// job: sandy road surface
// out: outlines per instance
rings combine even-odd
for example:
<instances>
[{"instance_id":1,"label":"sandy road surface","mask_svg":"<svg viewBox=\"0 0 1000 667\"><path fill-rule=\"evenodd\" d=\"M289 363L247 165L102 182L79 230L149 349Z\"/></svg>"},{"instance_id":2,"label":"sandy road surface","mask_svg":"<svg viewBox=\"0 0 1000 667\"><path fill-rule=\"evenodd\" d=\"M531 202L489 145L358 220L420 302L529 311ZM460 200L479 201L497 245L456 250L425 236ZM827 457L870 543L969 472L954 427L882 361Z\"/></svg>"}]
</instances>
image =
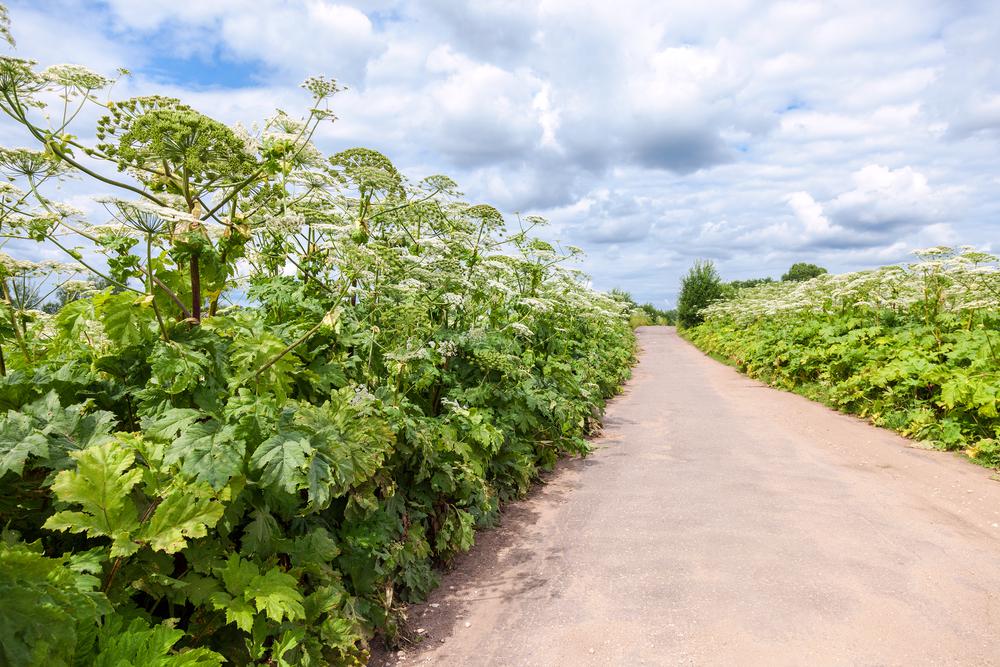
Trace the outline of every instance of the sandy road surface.
<instances>
[{"instance_id":1,"label":"sandy road surface","mask_svg":"<svg viewBox=\"0 0 1000 667\"><path fill-rule=\"evenodd\" d=\"M458 561L428 603L411 608L409 626L427 639L390 659L392 665L489 665L1000 665L1000 485L989 472L950 455L919 449L906 440L793 395L769 389L702 355L668 328L641 329L642 358L624 394L610 405L597 453L586 459L567 462L530 498L509 508L500 528L480 534L476 548Z\"/></svg>"}]
</instances>

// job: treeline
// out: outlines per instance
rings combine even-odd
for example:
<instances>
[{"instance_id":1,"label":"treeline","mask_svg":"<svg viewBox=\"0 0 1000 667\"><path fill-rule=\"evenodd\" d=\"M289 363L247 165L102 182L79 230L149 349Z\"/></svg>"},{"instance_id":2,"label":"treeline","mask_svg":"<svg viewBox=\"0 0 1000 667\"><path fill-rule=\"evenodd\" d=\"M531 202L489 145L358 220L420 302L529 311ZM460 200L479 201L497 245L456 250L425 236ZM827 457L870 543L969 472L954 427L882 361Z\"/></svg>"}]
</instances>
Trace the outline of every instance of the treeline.
<instances>
[{"instance_id":1,"label":"treeline","mask_svg":"<svg viewBox=\"0 0 1000 667\"><path fill-rule=\"evenodd\" d=\"M723 300L735 298L741 290L774 283L773 278L766 277L723 282L713 262L698 260L682 279L677 308L675 313L677 322L683 327L691 327L703 321L702 311L711 304ZM813 264L800 262L793 264L781 278L782 282L801 282L828 273L825 268Z\"/></svg>"},{"instance_id":2,"label":"treeline","mask_svg":"<svg viewBox=\"0 0 1000 667\"><path fill-rule=\"evenodd\" d=\"M611 290L609 294L628 307L630 325L634 328L641 326L660 325L675 325L677 321L677 313L676 309L665 310L655 307L652 303L638 304L629 292L617 288Z\"/></svg>"}]
</instances>

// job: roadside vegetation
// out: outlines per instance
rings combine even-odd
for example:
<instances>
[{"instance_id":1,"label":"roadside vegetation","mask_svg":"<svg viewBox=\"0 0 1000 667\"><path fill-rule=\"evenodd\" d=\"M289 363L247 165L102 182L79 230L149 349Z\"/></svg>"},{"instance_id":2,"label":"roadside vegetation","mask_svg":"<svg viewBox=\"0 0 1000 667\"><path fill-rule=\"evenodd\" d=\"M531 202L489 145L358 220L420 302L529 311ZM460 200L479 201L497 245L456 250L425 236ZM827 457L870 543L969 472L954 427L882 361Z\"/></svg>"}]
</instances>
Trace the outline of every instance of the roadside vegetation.
<instances>
[{"instance_id":1,"label":"roadside vegetation","mask_svg":"<svg viewBox=\"0 0 1000 667\"><path fill-rule=\"evenodd\" d=\"M689 328L702 322L704 318L703 312L706 307L726 297L726 290L713 261L697 261L682 280L677 309L677 321L680 327Z\"/></svg>"},{"instance_id":2,"label":"roadside vegetation","mask_svg":"<svg viewBox=\"0 0 1000 667\"><path fill-rule=\"evenodd\" d=\"M404 603L423 597L437 582L436 567L472 545L475 528L495 522L502 502L525 493L538 473L566 454L584 454L602 406L629 375L635 347L626 304L590 289L570 264L576 256L532 236L545 221L529 217L510 225L492 206L467 204L446 176L410 181L383 155L360 147L325 156L311 140L319 125L334 120L327 105L339 87L319 77L304 83L313 103L301 117L280 112L253 128L229 127L169 96L109 100L112 79L79 66L36 67L32 61L0 57L0 104L8 135L18 131L31 148L0 148L0 432L0 665L322 665L364 663L371 637L396 635ZM73 177L109 193L87 214L58 200L59 185ZM74 118L100 117L95 127L74 127Z\"/></svg>"},{"instance_id":3,"label":"roadside vegetation","mask_svg":"<svg viewBox=\"0 0 1000 667\"><path fill-rule=\"evenodd\" d=\"M650 303L638 304L629 292L619 289L613 289L608 293L620 302L624 304L627 309L630 325L634 329L640 326L658 325L675 325L677 316L676 310L662 310Z\"/></svg>"},{"instance_id":4,"label":"roadside vegetation","mask_svg":"<svg viewBox=\"0 0 1000 667\"><path fill-rule=\"evenodd\" d=\"M688 327L683 334L703 350L731 362L749 375L779 387L794 391L944 449L960 449L983 465L1000 466L1000 268L997 257L968 248L937 247L917 252L918 262L838 275L817 272L812 278L758 284L704 305L697 313L702 322Z\"/></svg>"}]
</instances>

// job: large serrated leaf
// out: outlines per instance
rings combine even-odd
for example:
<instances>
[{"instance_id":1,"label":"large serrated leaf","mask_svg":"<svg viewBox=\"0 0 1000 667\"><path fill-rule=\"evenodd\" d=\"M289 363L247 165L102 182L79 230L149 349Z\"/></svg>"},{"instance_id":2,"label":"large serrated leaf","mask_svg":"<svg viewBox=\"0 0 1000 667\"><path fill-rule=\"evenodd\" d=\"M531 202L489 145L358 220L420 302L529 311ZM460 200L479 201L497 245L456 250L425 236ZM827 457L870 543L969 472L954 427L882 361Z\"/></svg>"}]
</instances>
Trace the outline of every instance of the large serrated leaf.
<instances>
[{"instance_id":1,"label":"large serrated leaf","mask_svg":"<svg viewBox=\"0 0 1000 667\"><path fill-rule=\"evenodd\" d=\"M138 344L151 339L155 322L155 317L150 306L142 299L128 293L110 294L105 293L94 296L95 310L98 318L101 322L109 339L117 346L126 347Z\"/></svg>"},{"instance_id":2,"label":"large serrated leaf","mask_svg":"<svg viewBox=\"0 0 1000 667\"><path fill-rule=\"evenodd\" d=\"M245 443L236 439L234 427L223 425L214 419L206 422L194 423L187 427L168 448L164 456L164 462L168 465L179 464L182 472L195 481L207 483L217 490L222 488L231 478L242 471Z\"/></svg>"},{"instance_id":3,"label":"large serrated leaf","mask_svg":"<svg viewBox=\"0 0 1000 667\"><path fill-rule=\"evenodd\" d=\"M161 624L150 627L142 618L135 618L126 626L121 617L112 616L98 633L98 651L92 663L93 667L205 667L217 667L223 663L223 656L202 647L175 653L173 647L184 635L184 631Z\"/></svg>"},{"instance_id":4,"label":"large serrated leaf","mask_svg":"<svg viewBox=\"0 0 1000 667\"><path fill-rule=\"evenodd\" d=\"M271 620L280 621L287 617L291 620L304 618L305 614L302 603L303 599L301 594L297 589L297 579L273 567L262 575L254 578L249 587L247 593L253 600L258 610L264 612Z\"/></svg>"},{"instance_id":5,"label":"large serrated leaf","mask_svg":"<svg viewBox=\"0 0 1000 667\"><path fill-rule=\"evenodd\" d=\"M21 412L10 410L0 418L0 478L8 471L21 475L30 456L37 460L33 465L56 470L69 468L72 464L70 452L106 442L112 439L111 433L115 420L111 413L103 411L86 414L83 405L62 406L55 391L50 391L45 396L23 407Z\"/></svg>"},{"instance_id":6,"label":"large serrated leaf","mask_svg":"<svg viewBox=\"0 0 1000 667\"><path fill-rule=\"evenodd\" d=\"M233 554L227 560L226 565L216 569L216 573L223 581L227 592L214 592L210 598L213 608L226 611L228 621L249 632L253 624L253 608L275 621L286 619L293 620L304 618L303 596L299 590L296 578L274 567L262 574L254 563Z\"/></svg>"},{"instance_id":7,"label":"large serrated leaf","mask_svg":"<svg viewBox=\"0 0 1000 667\"><path fill-rule=\"evenodd\" d=\"M308 436L300 432L283 430L259 445L251 458L251 463L254 468L261 471L261 483L267 486L275 486L289 493L294 493L306 485L305 471L308 459L313 450L309 442Z\"/></svg>"},{"instance_id":8,"label":"large serrated leaf","mask_svg":"<svg viewBox=\"0 0 1000 667\"><path fill-rule=\"evenodd\" d=\"M204 414L196 410L188 408L171 408L155 416L144 418L142 424L145 436L166 441L171 441L199 420L205 418Z\"/></svg>"},{"instance_id":9,"label":"large serrated leaf","mask_svg":"<svg viewBox=\"0 0 1000 667\"><path fill-rule=\"evenodd\" d=\"M175 342L160 342L150 357L151 369L154 381L158 384L169 394L177 394L197 387L203 376L209 363L208 355L189 346Z\"/></svg>"},{"instance_id":10,"label":"large serrated leaf","mask_svg":"<svg viewBox=\"0 0 1000 667\"><path fill-rule=\"evenodd\" d=\"M142 479L142 471L132 467L134 454L115 440L98 446L71 454L77 461L77 469L59 472L52 486L53 491L61 503L80 506L80 510L64 510L53 515L43 524L47 529L74 532L85 532L89 537L108 536L113 538L112 556L133 553L136 547L127 538L139 525L136 509L129 495L132 489Z\"/></svg>"},{"instance_id":11,"label":"large serrated leaf","mask_svg":"<svg viewBox=\"0 0 1000 667\"><path fill-rule=\"evenodd\" d=\"M231 554L227 560L225 566L216 569L216 573L220 576L224 584L229 592L235 594L242 594L250 584L253 579L259 575L259 569L253 562L242 559L236 554Z\"/></svg>"},{"instance_id":12,"label":"large serrated leaf","mask_svg":"<svg viewBox=\"0 0 1000 667\"><path fill-rule=\"evenodd\" d=\"M216 609L224 611L227 623L233 623L240 629L248 633L252 630L253 624L253 619L256 613L254 607L249 602L242 598L233 596L223 592L216 592L211 595L209 599Z\"/></svg>"},{"instance_id":13,"label":"large serrated leaf","mask_svg":"<svg viewBox=\"0 0 1000 667\"><path fill-rule=\"evenodd\" d=\"M105 595L94 590L99 582L95 577L64 565L61 559L46 558L23 544L10 545L0 542L0 653L0 665L68 665L89 653L93 639L97 619L111 610Z\"/></svg>"},{"instance_id":14,"label":"large serrated leaf","mask_svg":"<svg viewBox=\"0 0 1000 667\"><path fill-rule=\"evenodd\" d=\"M48 442L44 435L34 429L31 419L26 415L10 410L7 415L0 417L0 478L8 472L13 472L18 475L22 474L25 463L29 456L47 458L49 453Z\"/></svg>"},{"instance_id":15,"label":"large serrated leaf","mask_svg":"<svg viewBox=\"0 0 1000 667\"><path fill-rule=\"evenodd\" d=\"M147 541L151 548L169 553L176 553L185 547L188 538L204 537L207 533L207 529L215 526L224 511L222 504L215 500L208 486L200 489L196 487L179 487L172 490L157 507L139 535L139 539Z\"/></svg>"}]
</instances>

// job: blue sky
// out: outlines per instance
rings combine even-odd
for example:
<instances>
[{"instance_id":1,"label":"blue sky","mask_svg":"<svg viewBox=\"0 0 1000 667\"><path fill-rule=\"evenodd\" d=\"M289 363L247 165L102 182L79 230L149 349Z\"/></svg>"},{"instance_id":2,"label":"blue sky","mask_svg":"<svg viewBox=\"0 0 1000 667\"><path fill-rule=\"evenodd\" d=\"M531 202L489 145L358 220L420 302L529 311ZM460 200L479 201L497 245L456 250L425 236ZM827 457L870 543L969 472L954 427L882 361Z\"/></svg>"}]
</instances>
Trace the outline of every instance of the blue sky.
<instances>
[{"instance_id":1,"label":"blue sky","mask_svg":"<svg viewBox=\"0 0 1000 667\"><path fill-rule=\"evenodd\" d=\"M38 0L9 3L19 55L46 63L77 62L107 73L124 66L135 74L119 91L122 96L155 92L178 96L219 120L249 124L280 108L294 112L308 102L297 86L308 74L326 74L349 86L333 105L339 118L317 141L327 151L361 144L383 151L410 177L449 173L472 201L491 202L506 212L537 213L553 221L546 234L587 250L584 266L598 288L622 287L661 306L674 302L679 278L696 258L714 259L728 279L780 274L794 261L813 261L838 271L907 260L911 248L942 244L969 244L1000 251L996 233L1000 194L1000 14L997 3L919 0L867 2L674 2L559 0L532 2L485 0L464 4L435 0L256 0L111 0L103 2ZM2 141L21 143L8 127L0 127Z\"/></svg>"}]
</instances>

